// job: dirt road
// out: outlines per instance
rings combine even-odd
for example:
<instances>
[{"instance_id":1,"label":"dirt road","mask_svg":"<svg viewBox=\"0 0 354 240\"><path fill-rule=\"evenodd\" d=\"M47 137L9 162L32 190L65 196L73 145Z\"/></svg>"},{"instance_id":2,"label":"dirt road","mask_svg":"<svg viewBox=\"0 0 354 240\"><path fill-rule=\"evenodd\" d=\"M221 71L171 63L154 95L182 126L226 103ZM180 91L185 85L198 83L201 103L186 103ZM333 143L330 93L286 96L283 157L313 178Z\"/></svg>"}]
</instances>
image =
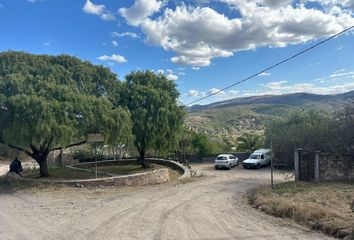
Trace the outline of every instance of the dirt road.
<instances>
[{"instance_id":1,"label":"dirt road","mask_svg":"<svg viewBox=\"0 0 354 240\"><path fill-rule=\"evenodd\" d=\"M331 239L321 234L312 232L304 228L266 215L250 207L242 195L249 189L262 184L267 184L269 180L269 169L251 170L243 170L239 166L229 171L215 171L209 166L198 166L204 169L204 176L196 181L182 184L170 183L145 187L96 190L73 188L49 189L37 191L24 191L0 195L0 239L20 240L25 239L132 239L174 239L178 240L197 239L284 239ZM276 178L279 182L283 176L277 175Z\"/></svg>"}]
</instances>

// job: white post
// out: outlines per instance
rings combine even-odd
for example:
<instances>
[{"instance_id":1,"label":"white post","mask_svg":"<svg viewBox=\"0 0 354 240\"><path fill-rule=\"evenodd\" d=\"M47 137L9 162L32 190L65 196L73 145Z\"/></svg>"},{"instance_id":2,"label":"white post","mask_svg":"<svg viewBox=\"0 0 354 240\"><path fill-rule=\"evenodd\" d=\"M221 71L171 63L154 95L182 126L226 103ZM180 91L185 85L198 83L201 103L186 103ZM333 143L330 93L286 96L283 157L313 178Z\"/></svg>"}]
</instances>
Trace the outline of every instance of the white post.
<instances>
[{"instance_id":1,"label":"white post","mask_svg":"<svg viewBox=\"0 0 354 240\"><path fill-rule=\"evenodd\" d=\"M298 149L296 149L294 155L294 163L295 177L295 181L299 181L300 179L300 157L301 151L302 149L300 148Z\"/></svg>"}]
</instances>

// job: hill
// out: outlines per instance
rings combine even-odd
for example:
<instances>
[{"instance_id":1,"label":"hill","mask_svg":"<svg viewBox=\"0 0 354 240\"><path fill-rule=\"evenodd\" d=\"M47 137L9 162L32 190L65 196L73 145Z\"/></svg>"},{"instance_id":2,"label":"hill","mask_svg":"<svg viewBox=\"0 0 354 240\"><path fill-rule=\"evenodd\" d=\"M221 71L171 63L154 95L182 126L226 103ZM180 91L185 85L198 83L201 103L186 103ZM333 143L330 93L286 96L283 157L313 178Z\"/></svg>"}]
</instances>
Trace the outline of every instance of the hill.
<instances>
[{"instance_id":1,"label":"hill","mask_svg":"<svg viewBox=\"0 0 354 240\"><path fill-rule=\"evenodd\" d=\"M210 136L235 140L239 136L246 132L262 132L264 128L264 123L271 118L285 117L290 111L305 109L317 109L325 111L332 111L336 108L344 105L354 99L354 91L342 94L332 95L323 95L304 93L300 93L280 95L269 95L238 98L214 103L206 105L195 105L189 108L185 122L187 126L198 132L204 132Z\"/></svg>"}]
</instances>

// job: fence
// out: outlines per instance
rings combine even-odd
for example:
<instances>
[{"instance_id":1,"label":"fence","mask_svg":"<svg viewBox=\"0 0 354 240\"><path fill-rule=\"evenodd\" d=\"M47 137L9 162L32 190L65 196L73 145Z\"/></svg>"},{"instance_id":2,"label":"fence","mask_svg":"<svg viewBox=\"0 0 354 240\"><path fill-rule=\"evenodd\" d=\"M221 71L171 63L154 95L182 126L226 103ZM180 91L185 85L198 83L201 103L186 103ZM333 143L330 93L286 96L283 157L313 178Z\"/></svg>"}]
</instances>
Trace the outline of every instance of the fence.
<instances>
[{"instance_id":1,"label":"fence","mask_svg":"<svg viewBox=\"0 0 354 240\"><path fill-rule=\"evenodd\" d=\"M296 181L312 181L319 182L323 181L342 180L354 180L354 154L344 153L346 154L333 153L309 152L302 149L297 149L294 155L294 159L295 177Z\"/></svg>"}]
</instances>

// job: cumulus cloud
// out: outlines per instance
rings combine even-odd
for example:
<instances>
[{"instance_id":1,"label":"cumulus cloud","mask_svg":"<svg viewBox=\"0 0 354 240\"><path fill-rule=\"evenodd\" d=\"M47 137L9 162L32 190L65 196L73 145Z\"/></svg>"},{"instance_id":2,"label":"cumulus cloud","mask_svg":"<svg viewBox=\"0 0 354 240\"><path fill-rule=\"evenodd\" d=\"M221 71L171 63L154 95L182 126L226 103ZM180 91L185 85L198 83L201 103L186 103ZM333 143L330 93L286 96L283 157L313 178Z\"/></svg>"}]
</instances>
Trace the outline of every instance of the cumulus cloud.
<instances>
[{"instance_id":1,"label":"cumulus cloud","mask_svg":"<svg viewBox=\"0 0 354 240\"><path fill-rule=\"evenodd\" d=\"M156 71L157 74L161 74L166 76L167 79L171 81L175 81L178 80L178 76L172 71L174 70L168 69L166 71L162 69L160 69Z\"/></svg>"},{"instance_id":2,"label":"cumulus cloud","mask_svg":"<svg viewBox=\"0 0 354 240\"><path fill-rule=\"evenodd\" d=\"M262 77L266 77L271 75L271 73L263 72L258 75L258 76Z\"/></svg>"},{"instance_id":3,"label":"cumulus cloud","mask_svg":"<svg viewBox=\"0 0 354 240\"><path fill-rule=\"evenodd\" d=\"M118 42L114 40L113 39L112 44L115 48L116 47L118 46Z\"/></svg>"},{"instance_id":4,"label":"cumulus cloud","mask_svg":"<svg viewBox=\"0 0 354 240\"><path fill-rule=\"evenodd\" d=\"M214 58L229 57L240 51L253 49L266 46L275 47L284 47L290 44L297 44L334 34L354 24L354 20L350 8L353 1L349 0L342 1L334 0L318 0L322 8L311 8L306 4L307 0L301 0L302 4L292 0L220 0L236 13L237 17L229 17L207 6L187 6L182 3L173 9L164 6L163 1L151 0L137 0L130 8L123 8L118 10L130 25L139 26L146 36L146 43L162 47L164 50L176 53L171 59L173 63L198 67L209 66ZM155 13L163 8L162 13L157 17L150 17ZM337 8L335 12L333 7ZM330 1L332 5L329 7Z\"/></svg>"},{"instance_id":5,"label":"cumulus cloud","mask_svg":"<svg viewBox=\"0 0 354 240\"><path fill-rule=\"evenodd\" d=\"M343 93L354 90L354 82L350 82L342 84L338 84L330 86L323 86L317 85L310 83L298 83L290 84L286 81L280 81L276 82L270 82L265 84L261 84L262 89L255 92L245 94L248 96L251 95L266 95L264 94L276 95L292 93L300 93L304 92L316 94L336 94Z\"/></svg>"},{"instance_id":6,"label":"cumulus cloud","mask_svg":"<svg viewBox=\"0 0 354 240\"><path fill-rule=\"evenodd\" d=\"M120 33L116 32L113 32L111 33L112 37L129 37L135 39L137 39L141 37L137 34L133 32L124 32Z\"/></svg>"},{"instance_id":7,"label":"cumulus cloud","mask_svg":"<svg viewBox=\"0 0 354 240\"><path fill-rule=\"evenodd\" d=\"M174 81L178 80L178 76L172 73L170 73L166 75L166 78L169 80Z\"/></svg>"},{"instance_id":8,"label":"cumulus cloud","mask_svg":"<svg viewBox=\"0 0 354 240\"><path fill-rule=\"evenodd\" d=\"M108 10L107 10L105 6L101 4L95 4L90 1L91 0L86 0L86 2L83 8L83 11L86 13L95 15L100 16L101 19L107 21L112 21L116 19L114 15Z\"/></svg>"},{"instance_id":9,"label":"cumulus cloud","mask_svg":"<svg viewBox=\"0 0 354 240\"><path fill-rule=\"evenodd\" d=\"M190 89L186 95L190 97L198 97L200 93L198 90L194 90L192 89L191 91Z\"/></svg>"},{"instance_id":10,"label":"cumulus cloud","mask_svg":"<svg viewBox=\"0 0 354 240\"><path fill-rule=\"evenodd\" d=\"M118 11L126 20L130 25L137 26L144 20L156 12L162 7L163 3L162 1L156 0L136 0L134 4L134 5L129 8L120 8Z\"/></svg>"},{"instance_id":11,"label":"cumulus cloud","mask_svg":"<svg viewBox=\"0 0 354 240\"><path fill-rule=\"evenodd\" d=\"M98 60L112 62L120 63L124 63L127 62L127 61L125 57L118 54L113 54L110 56L104 55L97 58Z\"/></svg>"}]
</instances>

